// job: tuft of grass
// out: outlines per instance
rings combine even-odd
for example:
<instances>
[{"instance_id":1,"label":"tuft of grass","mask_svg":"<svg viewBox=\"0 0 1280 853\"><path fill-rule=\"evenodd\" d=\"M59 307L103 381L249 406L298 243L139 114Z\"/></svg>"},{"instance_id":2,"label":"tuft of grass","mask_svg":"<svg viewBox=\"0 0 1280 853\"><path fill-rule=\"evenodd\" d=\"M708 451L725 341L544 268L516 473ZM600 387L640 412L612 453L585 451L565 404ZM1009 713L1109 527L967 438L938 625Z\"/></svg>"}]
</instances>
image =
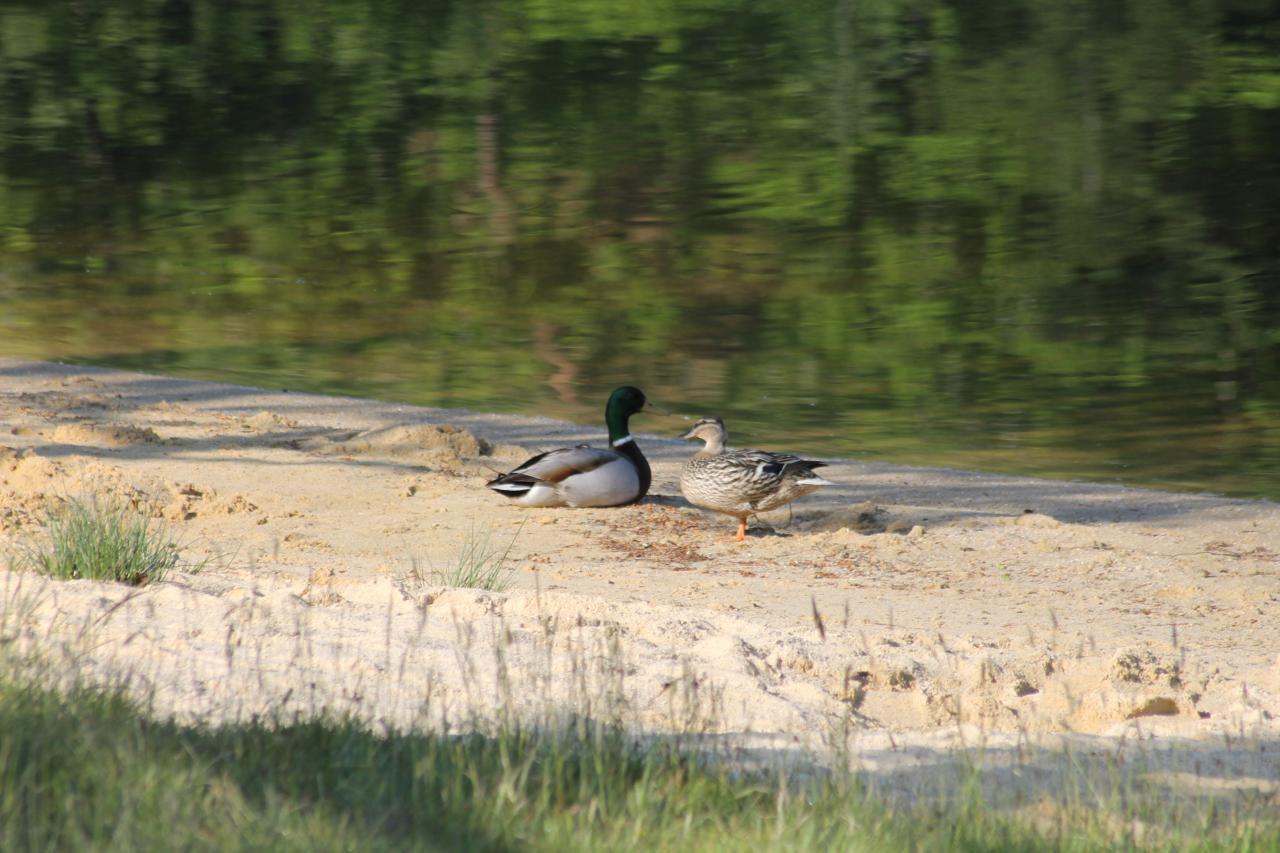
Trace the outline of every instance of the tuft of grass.
<instances>
[{"instance_id":1,"label":"tuft of grass","mask_svg":"<svg viewBox=\"0 0 1280 853\"><path fill-rule=\"evenodd\" d=\"M426 585L428 581L449 587L470 588L501 592L509 588L514 574L514 568L507 564L507 559L514 544L523 528L523 522L505 546L494 543L492 529L478 530L473 524L452 562L443 568L432 567L429 577L425 578L415 560L411 567L407 580L419 585Z\"/></svg>"},{"instance_id":2,"label":"tuft of grass","mask_svg":"<svg viewBox=\"0 0 1280 853\"><path fill-rule=\"evenodd\" d=\"M46 539L28 545L18 558L16 566L36 571L60 579L110 580L137 586L161 580L179 559L178 546L169 535L167 527L119 500L101 500L97 498L75 498L49 510L46 516Z\"/></svg>"}]
</instances>

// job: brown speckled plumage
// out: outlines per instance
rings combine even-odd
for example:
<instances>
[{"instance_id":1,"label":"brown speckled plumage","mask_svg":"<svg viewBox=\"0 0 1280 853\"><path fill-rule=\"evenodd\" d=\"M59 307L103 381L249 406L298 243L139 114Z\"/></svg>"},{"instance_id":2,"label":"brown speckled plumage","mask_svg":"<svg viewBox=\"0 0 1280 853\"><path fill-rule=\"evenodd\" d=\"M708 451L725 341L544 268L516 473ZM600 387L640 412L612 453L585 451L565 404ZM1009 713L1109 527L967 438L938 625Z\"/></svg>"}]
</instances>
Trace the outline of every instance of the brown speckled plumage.
<instances>
[{"instance_id":1,"label":"brown speckled plumage","mask_svg":"<svg viewBox=\"0 0 1280 853\"><path fill-rule=\"evenodd\" d=\"M694 505L739 518L738 542L745 536L745 520L748 515L777 508L831 483L813 472L827 463L791 455L755 450L727 450L724 446L728 437L722 421L718 417L701 420L682 437L688 439L702 439L707 445L689 459L682 468L680 483L683 494Z\"/></svg>"}]
</instances>

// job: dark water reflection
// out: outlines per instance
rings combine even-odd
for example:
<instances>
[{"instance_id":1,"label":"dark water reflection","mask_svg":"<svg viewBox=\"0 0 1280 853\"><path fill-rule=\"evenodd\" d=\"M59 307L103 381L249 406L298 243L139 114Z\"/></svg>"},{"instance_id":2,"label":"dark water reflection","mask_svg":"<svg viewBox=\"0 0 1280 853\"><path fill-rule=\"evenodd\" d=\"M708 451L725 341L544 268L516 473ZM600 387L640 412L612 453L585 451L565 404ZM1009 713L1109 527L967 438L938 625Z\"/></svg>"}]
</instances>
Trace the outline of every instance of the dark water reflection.
<instances>
[{"instance_id":1,"label":"dark water reflection","mask_svg":"<svg viewBox=\"0 0 1280 853\"><path fill-rule=\"evenodd\" d=\"M628 380L679 412L723 414L740 441L825 454L1153 484L1280 498L1280 20L1270 4L1255 2L836 2L640 4L573 2L132 3L4 4L0 17L0 351L261 384L597 420L604 393Z\"/></svg>"}]
</instances>

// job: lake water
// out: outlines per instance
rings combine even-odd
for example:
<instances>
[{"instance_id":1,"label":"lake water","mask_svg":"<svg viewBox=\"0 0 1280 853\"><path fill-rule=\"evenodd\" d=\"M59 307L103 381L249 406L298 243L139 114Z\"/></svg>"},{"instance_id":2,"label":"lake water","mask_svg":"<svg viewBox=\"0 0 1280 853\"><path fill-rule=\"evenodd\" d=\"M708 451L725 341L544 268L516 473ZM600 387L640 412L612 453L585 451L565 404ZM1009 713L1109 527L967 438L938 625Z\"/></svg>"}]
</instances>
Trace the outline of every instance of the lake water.
<instances>
[{"instance_id":1,"label":"lake water","mask_svg":"<svg viewBox=\"0 0 1280 853\"><path fill-rule=\"evenodd\" d=\"M429 2L231 3L173 2L5 4L0 24L0 352L279 387L598 421L607 391L629 381L678 414L724 416L736 443L819 454L1280 497L1280 20L1268 2L810 2ZM675 434L679 419L655 417L635 426Z\"/></svg>"}]
</instances>

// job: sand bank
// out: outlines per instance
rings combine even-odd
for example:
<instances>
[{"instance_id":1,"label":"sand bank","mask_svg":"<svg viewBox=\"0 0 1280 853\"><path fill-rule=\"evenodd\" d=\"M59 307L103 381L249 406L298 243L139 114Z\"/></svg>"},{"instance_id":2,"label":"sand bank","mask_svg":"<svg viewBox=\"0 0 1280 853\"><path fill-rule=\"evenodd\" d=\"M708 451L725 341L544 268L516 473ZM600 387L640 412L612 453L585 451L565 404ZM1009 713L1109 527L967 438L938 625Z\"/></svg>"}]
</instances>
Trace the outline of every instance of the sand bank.
<instances>
[{"instance_id":1,"label":"sand bank","mask_svg":"<svg viewBox=\"0 0 1280 853\"><path fill-rule=\"evenodd\" d=\"M555 706L614 716L651 731L695 731L759 748L845 746L863 766L901 767L913 749L979 742L1007 749L1064 738L1094 745L1116 739L1198 743L1217 754L1227 742L1265 744L1280 734L1280 506L1267 502L848 461L823 469L840 486L765 517L776 529L755 529L744 544L721 542L734 523L687 506L675 483L689 444L638 432L656 473L652 495L638 506L596 510L524 510L483 488L485 478L538 450L602 438L600 426L281 392L47 363L0 360L0 544L11 548L37 533L46 502L80 494L115 494L164 519L202 569L141 590L88 582L55 583L4 574L4 630L30 646L67 649L84 670L107 676L128 673L151 693L159 712L188 718L231 719L273 712L341 708L382 723L448 725L467 718L530 714ZM440 588L430 577L479 534L511 548L512 585L506 593ZM670 437L683 428L683 419L656 417L632 424Z\"/></svg>"}]
</instances>

